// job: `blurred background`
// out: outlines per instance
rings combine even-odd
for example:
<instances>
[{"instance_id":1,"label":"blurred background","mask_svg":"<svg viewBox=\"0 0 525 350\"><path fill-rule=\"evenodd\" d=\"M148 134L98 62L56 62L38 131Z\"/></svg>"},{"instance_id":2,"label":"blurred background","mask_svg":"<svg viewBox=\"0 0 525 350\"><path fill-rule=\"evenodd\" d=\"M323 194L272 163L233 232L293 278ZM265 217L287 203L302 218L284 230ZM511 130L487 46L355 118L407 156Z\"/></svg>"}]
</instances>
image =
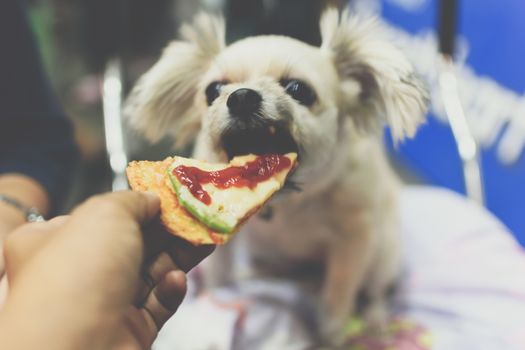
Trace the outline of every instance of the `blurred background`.
<instances>
[{"instance_id":1,"label":"blurred background","mask_svg":"<svg viewBox=\"0 0 525 350\"><path fill-rule=\"evenodd\" d=\"M525 245L525 158L522 151L525 144L525 73L525 46L519 41L525 34L525 2L513 0L458 0L456 12L450 10L451 0L351 0L352 11L381 16L394 36L431 88L432 104L429 120L414 139L395 147L386 135L386 139L393 162L407 182L432 184L449 188L460 193L466 193L462 162L446 111L440 85L440 51L454 58L459 95L470 132L479 147L486 206L509 227L521 243ZM108 72L108 62L117 62L124 96L135 81L158 57L163 47L175 37L177 27L200 9L224 13L227 19L228 40L233 41L244 36L258 34L287 34L315 45L319 44L318 20L321 9L328 5L345 6L348 1L302 0L163 0L148 1L135 0L28 0L32 22L48 72L65 108L75 125L76 137L82 152L82 162L68 202L68 207L94 193L112 189L112 173L105 145L102 95L104 74ZM132 132L126 131L126 147L130 159L161 159L172 153L170 139L155 145L150 145Z\"/></svg>"}]
</instances>

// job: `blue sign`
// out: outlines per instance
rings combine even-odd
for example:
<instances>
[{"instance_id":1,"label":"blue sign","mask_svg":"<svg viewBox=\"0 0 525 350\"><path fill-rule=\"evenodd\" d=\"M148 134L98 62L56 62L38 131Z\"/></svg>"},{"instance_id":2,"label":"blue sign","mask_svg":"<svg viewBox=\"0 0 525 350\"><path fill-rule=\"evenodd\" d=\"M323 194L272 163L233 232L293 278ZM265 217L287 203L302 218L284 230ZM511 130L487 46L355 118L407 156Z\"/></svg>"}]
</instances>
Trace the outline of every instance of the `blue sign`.
<instances>
[{"instance_id":1,"label":"blue sign","mask_svg":"<svg viewBox=\"0 0 525 350\"><path fill-rule=\"evenodd\" d=\"M459 2L458 70L459 88L463 106L472 131L482 149L482 169L484 180L487 207L510 228L521 243L525 245L525 158L523 150L525 143L525 44L523 40L525 36L525 2L514 0L464 0ZM461 162L443 109L437 84L437 40L436 36L437 12L437 0L355 0L357 6L380 13L390 28L400 40L401 45L414 63L417 69L429 83L432 91L432 111L428 123L421 128L416 138L403 143L394 154L417 174L430 183L465 193Z\"/></svg>"}]
</instances>

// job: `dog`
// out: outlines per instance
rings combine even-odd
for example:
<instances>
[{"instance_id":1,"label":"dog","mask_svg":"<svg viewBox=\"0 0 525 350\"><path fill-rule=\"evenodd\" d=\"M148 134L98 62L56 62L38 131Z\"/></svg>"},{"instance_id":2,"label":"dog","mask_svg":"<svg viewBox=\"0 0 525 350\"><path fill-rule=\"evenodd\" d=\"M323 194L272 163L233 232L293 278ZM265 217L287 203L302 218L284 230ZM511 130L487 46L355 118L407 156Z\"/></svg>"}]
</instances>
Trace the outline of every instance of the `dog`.
<instances>
[{"instance_id":1,"label":"dog","mask_svg":"<svg viewBox=\"0 0 525 350\"><path fill-rule=\"evenodd\" d=\"M399 276L401 256L397 199L400 182L390 167L382 146L383 126L387 124L396 142L413 136L425 117L428 94L404 55L386 39L380 23L372 18L360 18L350 14L348 10L327 9L320 18L322 45L315 47L285 36L260 36L243 39L227 46L225 42L225 25L221 18L205 14L198 14L193 22L181 28L180 39L169 44L156 64L140 78L127 100L125 111L131 125L153 142L172 135L178 148L194 142L194 158L215 162L226 162L236 155L298 152L299 165L290 180L291 187L301 187L301 191L286 191L267 204L274 214L254 217L246 224L246 238L250 253L258 261L266 261L276 268L313 261L322 266L323 280L318 294L321 335L332 343L341 340L343 326L356 309L356 297L362 290L369 301L363 315L372 325L380 325L387 318L386 292Z\"/></svg>"}]
</instances>

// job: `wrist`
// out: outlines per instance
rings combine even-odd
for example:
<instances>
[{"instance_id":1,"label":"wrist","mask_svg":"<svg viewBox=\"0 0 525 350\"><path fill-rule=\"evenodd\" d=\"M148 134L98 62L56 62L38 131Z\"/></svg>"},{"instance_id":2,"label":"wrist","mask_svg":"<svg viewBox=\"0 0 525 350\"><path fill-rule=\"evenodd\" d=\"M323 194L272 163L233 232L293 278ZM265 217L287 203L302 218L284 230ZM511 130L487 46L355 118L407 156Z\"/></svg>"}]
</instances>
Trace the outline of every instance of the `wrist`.
<instances>
[{"instance_id":1,"label":"wrist","mask_svg":"<svg viewBox=\"0 0 525 350\"><path fill-rule=\"evenodd\" d=\"M33 207L29 207L24 204L15 198L4 194L0 193L0 202L12 208L17 210L21 214L22 214L26 222L36 222L45 221L45 219L40 213L37 208Z\"/></svg>"},{"instance_id":2,"label":"wrist","mask_svg":"<svg viewBox=\"0 0 525 350\"><path fill-rule=\"evenodd\" d=\"M48 194L45 189L36 181L24 175L18 174L0 174L0 194L1 194L15 201L24 207L29 208L34 208L43 215L48 214L49 204ZM4 203L3 207L8 206L14 207L8 203ZM21 211L20 215L24 216L24 212Z\"/></svg>"}]
</instances>

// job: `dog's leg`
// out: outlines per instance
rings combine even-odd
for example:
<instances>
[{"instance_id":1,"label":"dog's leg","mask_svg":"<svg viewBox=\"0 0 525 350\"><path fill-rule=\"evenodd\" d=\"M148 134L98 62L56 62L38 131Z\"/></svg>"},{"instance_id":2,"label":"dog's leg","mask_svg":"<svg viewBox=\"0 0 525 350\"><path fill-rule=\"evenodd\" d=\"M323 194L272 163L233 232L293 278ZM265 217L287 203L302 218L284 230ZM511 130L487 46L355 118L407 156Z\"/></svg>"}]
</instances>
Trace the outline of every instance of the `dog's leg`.
<instances>
[{"instance_id":1,"label":"dog's leg","mask_svg":"<svg viewBox=\"0 0 525 350\"><path fill-rule=\"evenodd\" d=\"M389 293L396 284L401 271L401 242L399 229L400 227L399 220L396 209L385 211L384 219L385 218L380 237L382 238L377 241L377 247L374 251L373 262L370 266L370 270L368 271L364 287L364 292L366 293L368 304L364 310L363 315L365 321L368 327L380 331L385 328L388 317L388 303Z\"/></svg>"},{"instance_id":2,"label":"dog's leg","mask_svg":"<svg viewBox=\"0 0 525 350\"><path fill-rule=\"evenodd\" d=\"M205 286L208 288L212 288L225 286L240 280L253 277L256 273L253 266L250 257L250 247L248 244L248 238L251 232L241 232L227 244L218 246L211 256L206 259L200 266L202 266Z\"/></svg>"},{"instance_id":3,"label":"dog's leg","mask_svg":"<svg viewBox=\"0 0 525 350\"><path fill-rule=\"evenodd\" d=\"M215 251L201 264L204 280L204 286L208 289L224 286L232 282L234 277L233 266L234 252L233 244L227 244L222 246L217 247Z\"/></svg>"},{"instance_id":4,"label":"dog's leg","mask_svg":"<svg viewBox=\"0 0 525 350\"><path fill-rule=\"evenodd\" d=\"M371 255L371 247L372 231L365 229L359 232L355 232L343 239L338 239L330 249L327 258L326 274L322 293L322 309L321 330L323 340L329 342L330 344L337 345L344 341L344 326L354 311L355 301L365 275L368 269L369 262Z\"/></svg>"}]
</instances>

